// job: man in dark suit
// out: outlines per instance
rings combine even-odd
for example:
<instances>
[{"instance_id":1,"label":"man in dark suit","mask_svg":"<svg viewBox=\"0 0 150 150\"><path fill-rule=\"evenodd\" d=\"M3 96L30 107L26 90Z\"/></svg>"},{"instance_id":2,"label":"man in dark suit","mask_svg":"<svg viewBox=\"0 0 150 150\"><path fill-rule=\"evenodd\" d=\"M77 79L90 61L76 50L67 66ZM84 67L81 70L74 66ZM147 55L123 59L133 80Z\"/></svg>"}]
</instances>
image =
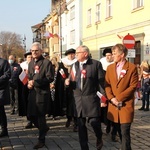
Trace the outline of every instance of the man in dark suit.
<instances>
[{"instance_id":1,"label":"man in dark suit","mask_svg":"<svg viewBox=\"0 0 150 150\"><path fill-rule=\"evenodd\" d=\"M104 89L104 71L103 71L101 63L99 61L91 59L89 56L90 56L89 48L87 46L81 45L83 46L79 46L76 50L76 56L78 61L73 65L71 75L71 79L66 79L64 84L72 86L74 94L75 102L75 106L76 114L78 122L78 130L80 145L82 150L89 150L88 141L88 136L87 132L86 121L91 124L97 138L97 144L96 142L97 150L101 150L101 149L103 145L102 138L102 134L100 116L100 100L96 94L98 90L99 91L103 94L105 94Z\"/></svg>"},{"instance_id":2,"label":"man in dark suit","mask_svg":"<svg viewBox=\"0 0 150 150\"><path fill-rule=\"evenodd\" d=\"M8 61L10 65L11 69L11 77L9 81L10 88L10 92L11 108L11 115L15 114L15 108L17 113L18 113L19 107L19 97L20 99L18 91L19 86L18 88L19 84L19 76L22 70L20 66L16 61L16 59L14 55L10 55Z\"/></svg>"},{"instance_id":3,"label":"man in dark suit","mask_svg":"<svg viewBox=\"0 0 150 150\"><path fill-rule=\"evenodd\" d=\"M0 134L0 138L6 136L8 136L7 123L7 119L5 111L4 105L9 104L10 104L9 86L9 80L11 76L11 71L10 66L7 60L5 60L1 58L0 59L0 122L1 128L2 130Z\"/></svg>"},{"instance_id":4,"label":"man in dark suit","mask_svg":"<svg viewBox=\"0 0 150 150\"><path fill-rule=\"evenodd\" d=\"M47 112L48 114L48 110L50 95L50 82L54 81L53 80L53 71L52 64L49 60L44 58L42 55L42 51L41 44L37 42L36 42L32 44L31 48L32 58L33 58L29 64L28 71L28 79L29 77L28 86L29 90L30 88L28 99L29 100L28 103L27 112L28 116L34 124L39 130L39 134L38 143L32 148L36 149L41 148L45 145L45 138L46 134L49 129L49 128L46 123L46 119L45 116Z\"/></svg>"}]
</instances>

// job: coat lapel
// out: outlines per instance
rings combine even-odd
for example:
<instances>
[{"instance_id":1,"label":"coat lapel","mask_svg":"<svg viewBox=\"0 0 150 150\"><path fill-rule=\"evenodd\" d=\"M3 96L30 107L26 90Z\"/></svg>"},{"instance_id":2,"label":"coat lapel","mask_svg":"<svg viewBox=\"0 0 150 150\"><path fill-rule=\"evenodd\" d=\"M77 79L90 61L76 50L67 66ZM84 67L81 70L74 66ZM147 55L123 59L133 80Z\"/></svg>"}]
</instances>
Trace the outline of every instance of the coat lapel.
<instances>
[{"instance_id":1,"label":"coat lapel","mask_svg":"<svg viewBox=\"0 0 150 150\"><path fill-rule=\"evenodd\" d=\"M116 84L118 81L118 79L116 69L116 63L113 64L112 72L112 76L114 76L115 82Z\"/></svg>"}]
</instances>

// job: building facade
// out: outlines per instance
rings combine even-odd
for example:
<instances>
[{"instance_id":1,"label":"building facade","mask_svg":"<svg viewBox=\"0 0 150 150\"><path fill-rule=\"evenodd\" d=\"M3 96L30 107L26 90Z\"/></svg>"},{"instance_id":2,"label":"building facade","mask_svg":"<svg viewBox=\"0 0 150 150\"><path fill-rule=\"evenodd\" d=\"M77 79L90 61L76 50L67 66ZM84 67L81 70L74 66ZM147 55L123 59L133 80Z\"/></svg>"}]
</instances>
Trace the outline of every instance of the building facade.
<instances>
[{"instance_id":1,"label":"building facade","mask_svg":"<svg viewBox=\"0 0 150 150\"><path fill-rule=\"evenodd\" d=\"M102 50L106 47L110 47L116 44L117 43L122 43L123 38L129 33L131 35L135 38L135 46L132 48L135 49L135 56L130 57L128 55L128 59L132 62L136 64L140 64L142 60L150 60L150 19L148 15L150 11L149 9L150 5L150 1L144 0L132 0L128 1L112 0L88 0L90 1L83 0L83 8L82 6L83 14L83 35L82 40L84 45L86 45L90 48L92 55L92 57L99 60L102 56Z\"/></svg>"},{"instance_id":2,"label":"building facade","mask_svg":"<svg viewBox=\"0 0 150 150\"><path fill-rule=\"evenodd\" d=\"M140 64L142 60L150 60L150 22L149 15L150 1L146 0L130 0L125 1L117 0L59 0L51 0L51 12L42 21L41 27L34 31L39 34L38 37L41 37L41 42L44 49L50 53L50 56L54 54L60 54L62 58L65 51L70 48L75 48L82 44L87 45L90 49L93 58L98 60L102 57L102 53L103 49L107 47L111 47L117 43L122 43L125 36L129 34L133 36L135 40L135 45L129 52L128 59L132 62L136 64ZM48 38L43 34L48 32L53 34ZM66 14L65 12L66 8L68 10ZM40 32L36 31L40 30Z\"/></svg>"}]
</instances>

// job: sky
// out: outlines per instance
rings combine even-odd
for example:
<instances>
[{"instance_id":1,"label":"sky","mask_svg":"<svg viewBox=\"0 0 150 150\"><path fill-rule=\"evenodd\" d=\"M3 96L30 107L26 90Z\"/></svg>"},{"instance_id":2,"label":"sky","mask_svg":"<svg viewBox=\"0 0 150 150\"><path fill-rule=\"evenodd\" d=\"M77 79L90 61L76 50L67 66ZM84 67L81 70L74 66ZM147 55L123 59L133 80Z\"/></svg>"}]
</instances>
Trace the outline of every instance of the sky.
<instances>
[{"instance_id":1,"label":"sky","mask_svg":"<svg viewBox=\"0 0 150 150\"><path fill-rule=\"evenodd\" d=\"M42 21L50 12L50 1L52 0L0 0L0 32L4 31L9 32L15 33L21 35L21 36L23 39L25 34L26 38L26 44L27 50L29 50L32 43L33 35L31 28L31 26L33 26L37 24L42 22Z\"/></svg>"}]
</instances>

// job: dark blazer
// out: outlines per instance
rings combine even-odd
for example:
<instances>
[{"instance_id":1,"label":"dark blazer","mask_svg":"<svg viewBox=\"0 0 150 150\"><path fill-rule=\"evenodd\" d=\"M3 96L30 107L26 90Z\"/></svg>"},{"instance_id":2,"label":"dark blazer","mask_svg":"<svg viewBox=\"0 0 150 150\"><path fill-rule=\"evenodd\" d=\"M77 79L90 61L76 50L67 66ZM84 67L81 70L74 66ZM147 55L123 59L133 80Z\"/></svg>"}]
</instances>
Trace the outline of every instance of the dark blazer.
<instances>
[{"instance_id":1,"label":"dark blazer","mask_svg":"<svg viewBox=\"0 0 150 150\"><path fill-rule=\"evenodd\" d=\"M43 59L45 58L41 56L36 62L36 64L33 59L29 64L28 70L28 74L29 80L34 80L34 88L29 91L28 104L28 116L39 115L43 115L47 113L48 111L49 102L50 96L50 82L54 81L53 80L54 75L53 74L53 68L51 62L47 59ZM38 71L39 72L35 72L35 66L39 68Z\"/></svg>"},{"instance_id":2,"label":"dark blazer","mask_svg":"<svg viewBox=\"0 0 150 150\"><path fill-rule=\"evenodd\" d=\"M79 66L79 62L77 61L75 64L75 72L76 72L75 76L75 81L72 81L71 84L73 86L73 90L74 94L75 102L76 113L77 117L80 117L82 113L82 117L96 117L100 116L100 101L97 95L96 94L97 91L99 91L103 94L105 94L104 89L104 71L103 71L101 63L99 61L95 60L89 58L86 63L86 64L83 65L83 69L86 70L86 76L83 81L84 83L82 91L80 89L77 85L78 82L80 78L79 72L80 72Z\"/></svg>"},{"instance_id":3,"label":"dark blazer","mask_svg":"<svg viewBox=\"0 0 150 150\"><path fill-rule=\"evenodd\" d=\"M10 104L10 100L9 89L9 80L11 76L11 73L10 66L7 60L0 58L0 105L3 105Z\"/></svg>"},{"instance_id":4,"label":"dark blazer","mask_svg":"<svg viewBox=\"0 0 150 150\"><path fill-rule=\"evenodd\" d=\"M18 86L19 82L19 76L22 70L19 64L14 62L14 63L10 65L11 71L11 77L9 81L10 87L14 88L15 90Z\"/></svg>"}]
</instances>

